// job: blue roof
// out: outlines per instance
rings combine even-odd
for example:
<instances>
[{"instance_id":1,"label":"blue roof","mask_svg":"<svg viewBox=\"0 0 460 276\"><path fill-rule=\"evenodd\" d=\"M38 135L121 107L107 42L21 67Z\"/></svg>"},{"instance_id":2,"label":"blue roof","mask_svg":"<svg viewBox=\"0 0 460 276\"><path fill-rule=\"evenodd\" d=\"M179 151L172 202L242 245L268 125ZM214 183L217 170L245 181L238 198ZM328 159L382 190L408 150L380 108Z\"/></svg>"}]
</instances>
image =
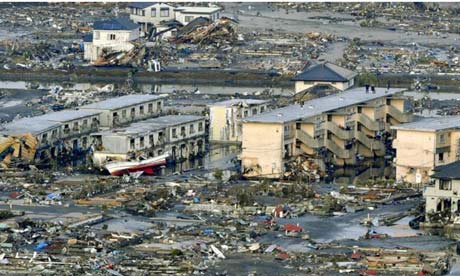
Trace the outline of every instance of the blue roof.
<instances>
[{"instance_id":1,"label":"blue roof","mask_svg":"<svg viewBox=\"0 0 460 276\"><path fill-rule=\"evenodd\" d=\"M130 2L128 6L128 7L135 8L144 9L150 6L157 4L159 2Z\"/></svg>"},{"instance_id":2,"label":"blue roof","mask_svg":"<svg viewBox=\"0 0 460 276\"><path fill-rule=\"evenodd\" d=\"M345 68L336 65L331 63L325 62L327 63L323 63L311 66L304 71L293 78L293 81L316 81L337 82L345 82L351 79L356 76L356 73Z\"/></svg>"},{"instance_id":3,"label":"blue roof","mask_svg":"<svg viewBox=\"0 0 460 276\"><path fill-rule=\"evenodd\" d=\"M98 30L131 30L139 28L139 26L128 18L124 17L120 17L118 18L114 18L109 20L103 21L96 21L93 26L93 29Z\"/></svg>"},{"instance_id":4,"label":"blue roof","mask_svg":"<svg viewBox=\"0 0 460 276\"><path fill-rule=\"evenodd\" d=\"M83 41L86 42L92 42L93 40L93 34L89 33L90 34L86 34L83 38Z\"/></svg>"}]
</instances>

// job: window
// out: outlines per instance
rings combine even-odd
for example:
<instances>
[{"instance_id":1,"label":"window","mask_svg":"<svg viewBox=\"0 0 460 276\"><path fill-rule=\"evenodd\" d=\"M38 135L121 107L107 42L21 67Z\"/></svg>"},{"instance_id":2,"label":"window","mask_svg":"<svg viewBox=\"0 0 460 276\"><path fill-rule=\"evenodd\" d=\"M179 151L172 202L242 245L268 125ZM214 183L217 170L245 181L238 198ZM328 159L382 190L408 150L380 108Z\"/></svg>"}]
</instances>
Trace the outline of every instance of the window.
<instances>
[{"instance_id":1,"label":"window","mask_svg":"<svg viewBox=\"0 0 460 276\"><path fill-rule=\"evenodd\" d=\"M140 106L139 109L139 111L140 115L144 115L144 106Z\"/></svg>"},{"instance_id":2,"label":"window","mask_svg":"<svg viewBox=\"0 0 460 276\"><path fill-rule=\"evenodd\" d=\"M252 114L255 115L257 114L257 108L253 108L252 110Z\"/></svg>"},{"instance_id":3,"label":"window","mask_svg":"<svg viewBox=\"0 0 460 276\"><path fill-rule=\"evenodd\" d=\"M182 128L181 126L181 135L184 136L186 135L186 129L184 125Z\"/></svg>"},{"instance_id":4,"label":"window","mask_svg":"<svg viewBox=\"0 0 460 276\"><path fill-rule=\"evenodd\" d=\"M442 190L450 190L452 189L451 185L452 186L451 180L447 180L441 179L439 181L439 189Z\"/></svg>"},{"instance_id":5,"label":"window","mask_svg":"<svg viewBox=\"0 0 460 276\"><path fill-rule=\"evenodd\" d=\"M57 138L57 130L53 130L51 136L52 139Z\"/></svg>"},{"instance_id":6,"label":"window","mask_svg":"<svg viewBox=\"0 0 460 276\"><path fill-rule=\"evenodd\" d=\"M115 40L116 38L115 34L109 34L109 40Z\"/></svg>"},{"instance_id":7,"label":"window","mask_svg":"<svg viewBox=\"0 0 460 276\"><path fill-rule=\"evenodd\" d=\"M70 129L68 124L67 123L64 127L64 133L69 133L70 131Z\"/></svg>"},{"instance_id":8,"label":"window","mask_svg":"<svg viewBox=\"0 0 460 276\"><path fill-rule=\"evenodd\" d=\"M199 122L198 127L198 131L201 131L199 132L203 131L203 123L201 122Z\"/></svg>"},{"instance_id":9,"label":"window","mask_svg":"<svg viewBox=\"0 0 460 276\"><path fill-rule=\"evenodd\" d=\"M125 118L126 118L127 114L127 110L122 110L122 117Z\"/></svg>"},{"instance_id":10,"label":"window","mask_svg":"<svg viewBox=\"0 0 460 276\"><path fill-rule=\"evenodd\" d=\"M177 132L176 128L173 128L172 131L172 136L173 138L177 138Z\"/></svg>"},{"instance_id":11,"label":"window","mask_svg":"<svg viewBox=\"0 0 460 276\"><path fill-rule=\"evenodd\" d=\"M135 116L135 108L131 108L131 117L134 118Z\"/></svg>"},{"instance_id":12,"label":"window","mask_svg":"<svg viewBox=\"0 0 460 276\"><path fill-rule=\"evenodd\" d=\"M86 119L84 119L82 123L82 128L87 128L88 124L88 120Z\"/></svg>"},{"instance_id":13,"label":"window","mask_svg":"<svg viewBox=\"0 0 460 276\"><path fill-rule=\"evenodd\" d=\"M144 146L144 137L140 137L140 147L143 148Z\"/></svg>"},{"instance_id":14,"label":"window","mask_svg":"<svg viewBox=\"0 0 460 276\"><path fill-rule=\"evenodd\" d=\"M190 126L190 131L189 129L190 134L192 134L196 131L194 131L194 126L192 123Z\"/></svg>"},{"instance_id":15,"label":"window","mask_svg":"<svg viewBox=\"0 0 460 276\"><path fill-rule=\"evenodd\" d=\"M442 144L445 143L445 135L444 134L440 134L439 139L440 139L440 143Z\"/></svg>"},{"instance_id":16,"label":"window","mask_svg":"<svg viewBox=\"0 0 460 276\"><path fill-rule=\"evenodd\" d=\"M150 135L149 136L149 144L152 146L154 146L154 135L152 134Z\"/></svg>"},{"instance_id":17,"label":"window","mask_svg":"<svg viewBox=\"0 0 460 276\"><path fill-rule=\"evenodd\" d=\"M162 102L157 102L157 111L161 111L162 106Z\"/></svg>"},{"instance_id":18,"label":"window","mask_svg":"<svg viewBox=\"0 0 460 276\"><path fill-rule=\"evenodd\" d=\"M260 106L260 111L261 113L265 111L265 107L263 105L261 108Z\"/></svg>"},{"instance_id":19,"label":"window","mask_svg":"<svg viewBox=\"0 0 460 276\"><path fill-rule=\"evenodd\" d=\"M99 40L100 38L100 32L98 31L94 31L94 40Z\"/></svg>"},{"instance_id":20,"label":"window","mask_svg":"<svg viewBox=\"0 0 460 276\"><path fill-rule=\"evenodd\" d=\"M185 16L184 21L185 19L186 24L187 23L191 22L194 18L193 16Z\"/></svg>"},{"instance_id":21,"label":"window","mask_svg":"<svg viewBox=\"0 0 460 276\"><path fill-rule=\"evenodd\" d=\"M169 17L169 8L161 8L160 11L160 17Z\"/></svg>"},{"instance_id":22,"label":"window","mask_svg":"<svg viewBox=\"0 0 460 276\"><path fill-rule=\"evenodd\" d=\"M151 11L151 17L156 17L156 8L152 8Z\"/></svg>"},{"instance_id":23,"label":"window","mask_svg":"<svg viewBox=\"0 0 460 276\"><path fill-rule=\"evenodd\" d=\"M248 111L246 109L244 112L244 116L242 117L247 117L248 115Z\"/></svg>"},{"instance_id":24,"label":"window","mask_svg":"<svg viewBox=\"0 0 460 276\"><path fill-rule=\"evenodd\" d=\"M142 10L142 16L145 16L145 10Z\"/></svg>"},{"instance_id":25,"label":"window","mask_svg":"<svg viewBox=\"0 0 460 276\"><path fill-rule=\"evenodd\" d=\"M135 139L130 139L130 148L131 150L135 149Z\"/></svg>"},{"instance_id":26,"label":"window","mask_svg":"<svg viewBox=\"0 0 460 276\"><path fill-rule=\"evenodd\" d=\"M44 133L42 136L42 142L45 143L47 142L47 135L48 137L47 133Z\"/></svg>"},{"instance_id":27,"label":"window","mask_svg":"<svg viewBox=\"0 0 460 276\"><path fill-rule=\"evenodd\" d=\"M148 105L148 111L149 113L153 113L153 105L154 104L150 103Z\"/></svg>"},{"instance_id":28,"label":"window","mask_svg":"<svg viewBox=\"0 0 460 276\"><path fill-rule=\"evenodd\" d=\"M438 158L439 161L442 162L444 161L444 153L439 153Z\"/></svg>"},{"instance_id":29,"label":"window","mask_svg":"<svg viewBox=\"0 0 460 276\"><path fill-rule=\"evenodd\" d=\"M82 142L82 146L85 150L87 147L88 142L87 139L88 141L87 137L83 137Z\"/></svg>"}]
</instances>

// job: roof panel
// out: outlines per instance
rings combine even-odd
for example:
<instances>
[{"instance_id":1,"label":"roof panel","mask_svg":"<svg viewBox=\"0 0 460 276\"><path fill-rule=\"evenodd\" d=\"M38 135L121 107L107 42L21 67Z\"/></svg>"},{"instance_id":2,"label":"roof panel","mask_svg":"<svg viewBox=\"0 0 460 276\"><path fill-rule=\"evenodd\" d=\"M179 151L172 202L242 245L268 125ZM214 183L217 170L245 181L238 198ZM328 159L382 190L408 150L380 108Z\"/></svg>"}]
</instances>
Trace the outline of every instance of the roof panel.
<instances>
[{"instance_id":1,"label":"roof panel","mask_svg":"<svg viewBox=\"0 0 460 276\"><path fill-rule=\"evenodd\" d=\"M165 96L146 94L133 94L124 96L120 97L114 98L86 105L80 107L80 109L88 109L109 110L118 109L123 107L127 107L149 101L160 99L165 97Z\"/></svg>"}]
</instances>

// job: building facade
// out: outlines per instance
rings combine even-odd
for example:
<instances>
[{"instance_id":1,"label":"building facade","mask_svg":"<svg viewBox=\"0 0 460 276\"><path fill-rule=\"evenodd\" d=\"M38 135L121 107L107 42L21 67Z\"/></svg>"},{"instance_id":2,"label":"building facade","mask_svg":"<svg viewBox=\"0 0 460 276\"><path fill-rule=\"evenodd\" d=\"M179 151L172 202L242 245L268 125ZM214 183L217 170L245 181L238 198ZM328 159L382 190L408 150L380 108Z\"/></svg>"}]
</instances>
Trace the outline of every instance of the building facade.
<instances>
[{"instance_id":1,"label":"building facade","mask_svg":"<svg viewBox=\"0 0 460 276\"><path fill-rule=\"evenodd\" d=\"M106 52L129 51L134 48L134 44L132 42L139 39L139 29L138 25L134 23L127 18L117 18L106 21L98 21L93 24L93 31L91 36L84 39L84 59L93 62L99 58L104 51Z\"/></svg>"},{"instance_id":2,"label":"building facade","mask_svg":"<svg viewBox=\"0 0 460 276\"><path fill-rule=\"evenodd\" d=\"M365 88L357 88L337 94L289 106L247 118L243 120L242 157L242 167L244 176L253 176L281 177L285 170L285 163L301 153L316 159L319 164L330 163L336 166L355 165L359 159L384 156L389 147L388 142L391 137L390 126L410 121L411 117L405 104L407 99L401 95L402 89L389 89L377 88L374 93L366 92Z\"/></svg>"},{"instance_id":3,"label":"building facade","mask_svg":"<svg viewBox=\"0 0 460 276\"><path fill-rule=\"evenodd\" d=\"M234 99L215 103L209 106L210 114L210 141L219 142L241 142L242 136L242 120L247 117L255 115L269 111L268 105L269 101L267 100L245 99Z\"/></svg>"},{"instance_id":4,"label":"building facade","mask_svg":"<svg viewBox=\"0 0 460 276\"><path fill-rule=\"evenodd\" d=\"M94 154L95 164L103 164L107 158L125 160L137 156L153 157L169 152L172 161L179 161L195 157L201 154L205 151L205 117L192 115L169 115L134 123L127 127L96 133L92 135L97 142L98 151Z\"/></svg>"},{"instance_id":5,"label":"building facade","mask_svg":"<svg viewBox=\"0 0 460 276\"><path fill-rule=\"evenodd\" d=\"M149 32L153 28L158 27L161 23L175 19L175 14L174 7L165 3L157 2L131 2L128 7L130 10L130 19L134 22L139 25L142 32Z\"/></svg>"},{"instance_id":6,"label":"building facade","mask_svg":"<svg viewBox=\"0 0 460 276\"><path fill-rule=\"evenodd\" d=\"M218 20L220 17L220 13L222 9L219 7L179 7L174 10L175 12L175 19L184 25L186 25L195 19L201 17L207 18L212 22Z\"/></svg>"},{"instance_id":7,"label":"building facade","mask_svg":"<svg viewBox=\"0 0 460 276\"><path fill-rule=\"evenodd\" d=\"M432 172L435 167L443 165L459 160L460 151L460 116L450 116L446 117L424 118L418 121L392 127L396 132L396 138L393 142L393 146L396 151L396 156L395 160L396 166L396 178L398 181L407 182L418 185L424 185L429 183Z\"/></svg>"},{"instance_id":8,"label":"building facade","mask_svg":"<svg viewBox=\"0 0 460 276\"><path fill-rule=\"evenodd\" d=\"M107 127L109 128L121 126L125 124L145 119L159 116L162 112L164 104L164 96L145 94L132 94L98 102L80 107L79 110L85 110L96 111L100 113L99 121L101 127Z\"/></svg>"}]
</instances>

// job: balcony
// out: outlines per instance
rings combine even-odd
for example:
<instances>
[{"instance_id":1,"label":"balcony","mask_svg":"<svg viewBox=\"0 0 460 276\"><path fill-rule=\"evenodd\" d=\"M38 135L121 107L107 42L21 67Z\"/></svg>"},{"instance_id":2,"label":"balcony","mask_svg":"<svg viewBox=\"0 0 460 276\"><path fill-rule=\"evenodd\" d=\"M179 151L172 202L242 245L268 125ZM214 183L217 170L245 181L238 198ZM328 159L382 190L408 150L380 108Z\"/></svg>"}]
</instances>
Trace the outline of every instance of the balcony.
<instances>
[{"instance_id":1,"label":"balcony","mask_svg":"<svg viewBox=\"0 0 460 276\"><path fill-rule=\"evenodd\" d=\"M323 140L321 139L315 139L312 137L306 132L300 129L297 129L296 131L297 135L297 139L301 141L302 143L311 148L319 148L323 146Z\"/></svg>"},{"instance_id":2,"label":"balcony","mask_svg":"<svg viewBox=\"0 0 460 276\"><path fill-rule=\"evenodd\" d=\"M359 122L363 125L370 130L375 131L383 130L385 127L383 122L373 120L366 115L362 113L356 113L354 119Z\"/></svg>"},{"instance_id":3,"label":"balcony","mask_svg":"<svg viewBox=\"0 0 460 276\"><path fill-rule=\"evenodd\" d=\"M356 134L356 139L361 143L368 148L372 150L383 150L384 148L383 144L381 141L370 138L363 132L359 131L357 131Z\"/></svg>"},{"instance_id":4,"label":"balcony","mask_svg":"<svg viewBox=\"0 0 460 276\"><path fill-rule=\"evenodd\" d=\"M342 148L333 141L331 139L327 139L326 142L326 148L336 155L338 158L349 159L352 157L352 153L350 151L343 148Z\"/></svg>"},{"instance_id":5,"label":"balcony","mask_svg":"<svg viewBox=\"0 0 460 276\"><path fill-rule=\"evenodd\" d=\"M325 124L325 128L336 136L343 140L349 140L353 138L353 132L350 130L346 130L340 127L335 123L331 121L330 121Z\"/></svg>"},{"instance_id":6,"label":"balcony","mask_svg":"<svg viewBox=\"0 0 460 276\"><path fill-rule=\"evenodd\" d=\"M392 117L401 123L405 123L413 121L412 120L412 114L403 112L399 110L393 106L389 105L387 105L386 108L386 112Z\"/></svg>"}]
</instances>

